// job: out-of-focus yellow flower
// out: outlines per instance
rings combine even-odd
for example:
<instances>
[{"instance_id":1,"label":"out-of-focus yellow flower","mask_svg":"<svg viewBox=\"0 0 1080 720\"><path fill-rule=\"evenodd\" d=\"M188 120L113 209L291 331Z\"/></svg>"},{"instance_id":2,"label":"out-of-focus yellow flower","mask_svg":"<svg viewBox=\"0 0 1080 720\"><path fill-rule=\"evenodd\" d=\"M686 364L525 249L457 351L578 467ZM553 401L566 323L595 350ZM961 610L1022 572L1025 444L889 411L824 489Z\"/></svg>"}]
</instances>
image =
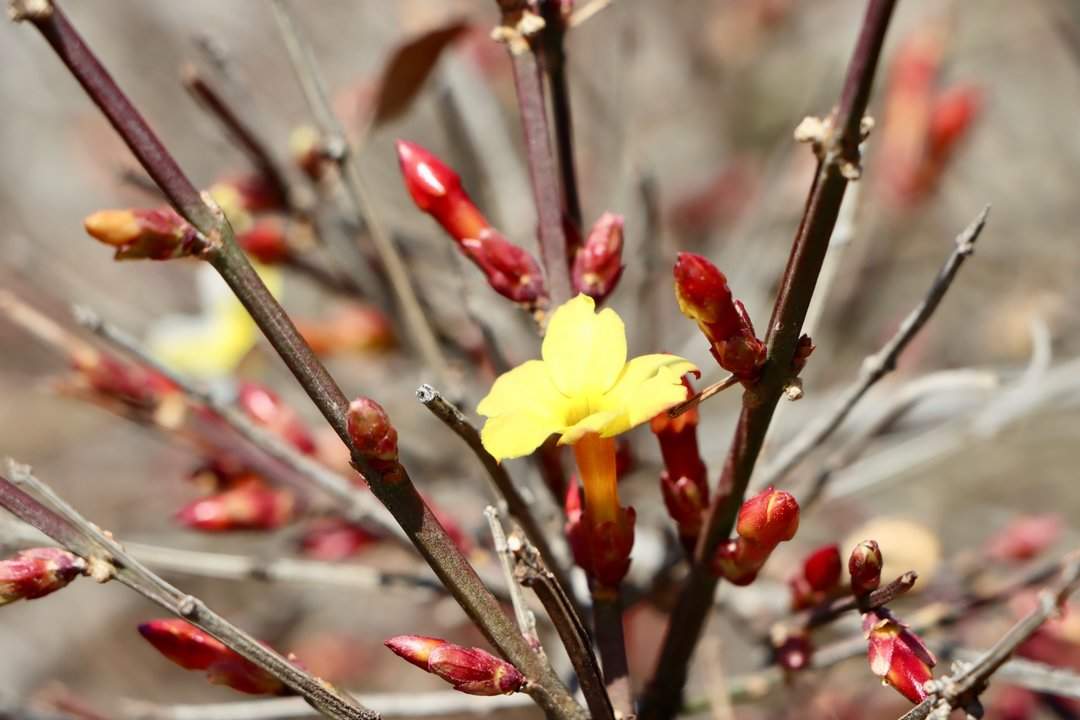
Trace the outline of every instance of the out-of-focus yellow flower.
<instances>
[{"instance_id":1,"label":"out-of-focus yellow flower","mask_svg":"<svg viewBox=\"0 0 1080 720\"><path fill-rule=\"evenodd\" d=\"M553 434L561 434L560 444L572 444L590 432L607 439L628 430L685 399L687 391L680 378L697 367L681 357L665 354L649 354L628 360L624 323L611 308L596 313L594 299L581 294L558 308L552 315L542 347L542 360L530 360L499 377L476 411L488 418L482 430L483 446L499 460L528 455Z\"/></svg>"}]
</instances>

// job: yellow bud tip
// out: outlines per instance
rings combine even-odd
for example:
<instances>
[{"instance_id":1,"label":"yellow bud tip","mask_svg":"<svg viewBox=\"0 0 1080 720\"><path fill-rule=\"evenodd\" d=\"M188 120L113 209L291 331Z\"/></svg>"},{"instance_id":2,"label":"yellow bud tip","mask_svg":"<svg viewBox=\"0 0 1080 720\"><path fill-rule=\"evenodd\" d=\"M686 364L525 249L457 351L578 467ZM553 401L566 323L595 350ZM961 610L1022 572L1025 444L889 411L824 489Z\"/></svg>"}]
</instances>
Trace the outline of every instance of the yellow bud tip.
<instances>
[{"instance_id":1,"label":"yellow bud tip","mask_svg":"<svg viewBox=\"0 0 1080 720\"><path fill-rule=\"evenodd\" d=\"M84 219L84 227L87 233L100 242L113 246L123 246L133 241L140 235L141 231L138 220L133 212L129 210L103 210L94 213Z\"/></svg>"}]
</instances>

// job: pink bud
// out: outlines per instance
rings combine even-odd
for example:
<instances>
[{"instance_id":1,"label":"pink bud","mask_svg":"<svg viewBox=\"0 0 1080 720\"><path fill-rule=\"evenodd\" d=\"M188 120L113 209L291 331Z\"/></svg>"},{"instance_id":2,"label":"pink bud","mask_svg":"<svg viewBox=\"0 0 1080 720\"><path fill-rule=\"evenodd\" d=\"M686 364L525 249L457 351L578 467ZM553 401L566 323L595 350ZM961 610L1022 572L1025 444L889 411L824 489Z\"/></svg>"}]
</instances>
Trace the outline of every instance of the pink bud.
<instances>
[{"instance_id":1,"label":"pink bud","mask_svg":"<svg viewBox=\"0 0 1080 720\"><path fill-rule=\"evenodd\" d=\"M525 678L513 665L477 648L468 648L448 643L434 649L429 655L428 670L451 683L455 690L472 695L489 696L516 693L525 685Z\"/></svg>"},{"instance_id":2,"label":"pink bud","mask_svg":"<svg viewBox=\"0 0 1080 720\"><path fill-rule=\"evenodd\" d=\"M389 348L396 344L392 324L382 311L372 305L349 303L336 308L333 312L320 314L318 319L296 320L297 328L316 354L324 357L337 354L375 351Z\"/></svg>"},{"instance_id":3,"label":"pink bud","mask_svg":"<svg viewBox=\"0 0 1080 720\"><path fill-rule=\"evenodd\" d=\"M116 248L115 259L142 259L165 260L193 254L198 246L198 236L195 230L171 208L156 209L110 210L97 211L84 219L85 231L100 242Z\"/></svg>"},{"instance_id":4,"label":"pink bud","mask_svg":"<svg viewBox=\"0 0 1080 720\"><path fill-rule=\"evenodd\" d=\"M868 657L871 670L913 703L919 703L928 696L922 686L933 677L931 668L936 664L936 659L922 641L903 624L885 610L880 609L864 615L863 626L868 638Z\"/></svg>"},{"instance_id":5,"label":"pink bud","mask_svg":"<svg viewBox=\"0 0 1080 720\"><path fill-rule=\"evenodd\" d=\"M214 662L224 657L229 651L223 643L183 619L155 619L138 625L139 633L166 658L183 668L189 670L205 670Z\"/></svg>"},{"instance_id":6,"label":"pink bud","mask_svg":"<svg viewBox=\"0 0 1080 720\"><path fill-rule=\"evenodd\" d=\"M290 250L281 220L274 218L257 221L253 226L244 232L237 234L236 240L240 247L258 262L270 265L279 264L288 258Z\"/></svg>"},{"instance_id":7,"label":"pink bud","mask_svg":"<svg viewBox=\"0 0 1080 720\"><path fill-rule=\"evenodd\" d=\"M738 586L750 585L755 579L771 553L771 548L744 538L738 538L723 543L719 546L712 562L713 573Z\"/></svg>"},{"instance_id":8,"label":"pink bud","mask_svg":"<svg viewBox=\"0 0 1080 720\"><path fill-rule=\"evenodd\" d=\"M880 585L881 573L883 562L882 554L876 541L866 540L857 545L850 555L848 566L851 582L852 593L856 596L860 596L870 593Z\"/></svg>"},{"instance_id":9,"label":"pink bud","mask_svg":"<svg viewBox=\"0 0 1080 720\"><path fill-rule=\"evenodd\" d=\"M295 410L284 402L278 395L265 386L249 381L240 384L236 402L248 417L257 424L283 438L304 454L311 455L315 453L317 445L311 432Z\"/></svg>"},{"instance_id":10,"label":"pink bud","mask_svg":"<svg viewBox=\"0 0 1080 720\"><path fill-rule=\"evenodd\" d=\"M408 635L394 637L384 641L384 645L400 657L422 669L427 670L430 656L434 650L448 644L445 640L428 636Z\"/></svg>"},{"instance_id":11,"label":"pink bud","mask_svg":"<svg viewBox=\"0 0 1080 720\"><path fill-rule=\"evenodd\" d=\"M769 487L757 495L744 502L739 512L736 528L738 535L743 538L754 541L771 549L780 542L790 540L796 534L799 524L799 506L794 497L789 493Z\"/></svg>"},{"instance_id":12,"label":"pink bud","mask_svg":"<svg viewBox=\"0 0 1080 720\"><path fill-rule=\"evenodd\" d=\"M677 523L680 537L687 552L692 552L702 526L704 513L708 506L708 488L706 483L698 483L683 475L673 482L668 471L663 471L661 475L661 492L669 515Z\"/></svg>"},{"instance_id":13,"label":"pink bud","mask_svg":"<svg viewBox=\"0 0 1080 720\"><path fill-rule=\"evenodd\" d=\"M986 554L995 560L1010 561L1023 561L1032 559L1046 550L1060 538L1063 530L1063 523L1061 515L1052 513L1042 515L1022 516L1014 519L1002 530L991 537L986 546Z\"/></svg>"},{"instance_id":14,"label":"pink bud","mask_svg":"<svg viewBox=\"0 0 1080 720\"><path fill-rule=\"evenodd\" d=\"M64 587L85 571L86 565L82 558L58 548L42 547L24 550L7 559L0 561L0 606L22 599L33 599L40 598Z\"/></svg>"},{"instance_id":15,"label":"pink bud","mask_svg":"<svg viewBox=\"0 0 1080 720\"><path fill-rule=\"evenodd\" d=\"M800 629L783 632L782 636L773 638L774 651L778 665L785 670L791 672L799 671L808 667L812 658L813 648L809 634L804 630Z\"/></svg>"},{"instance_id":16,"label":"pink bud","mask_svg":"<svg viewBox=\"0 0 1080 720\"><path fill-rule=\"evenodd\" d=\"M369 462L386 467L396 466L398 461L398 444L397 431L391 423L387 413L378 403L368 397L358 397L350 403L347 416L347 424L348 432L357 452L364 456Z\"/></svg>"},{"instance_id":17,"label":"pink bud","mask_svg":"<svg viewBox=\"0 0 1080 720\"><path fill-rule=\"evenodd\" d=\"M328 562L336 562L352 557L364 549L378 542L379 538L364 528L341 518L320 518L315 520L308 526L300 540L301 551L308 557Z\"/></svg>"},{"instance_id":18,"label":"pink bud","mask_svg":"<svg viewBox=\"0 0 1080 720\"><path fill-rule=\"evenodd\" d=\"M206 532L215 532L245 530L270 530L283 526L293 519L297 504L296 496L288 489L269 487L259 476L251 475L231 489L195 501L182 508L176 515L177 521L190 528Z\"/></svg>"},{"instance_id":19,"label":"pink bud","mask_svg":"<svg viewBox=\"0 0 1080 720\"><path fill-rule=\"evenodd\" d=\"M804 576L810 588L818 592L826 593L836 588L840 583L842 571L842 562L838 544L829 544L814 551L804 560L803 569Z\"/></svg>"},{"instance_id":20,"label":"pink bud","mask_svg":"<svg viewBox=\"0 0 1080 720\"><path fill-rule=\"evenodd\" d=\"M624 220L622 216L607 212L603 214L595 223L584 243L575 256L572 269L572 280L574 289L592 297L599 303L611 294L618 282L623 270L622 257Z\"/></svg>"}]
</instances>

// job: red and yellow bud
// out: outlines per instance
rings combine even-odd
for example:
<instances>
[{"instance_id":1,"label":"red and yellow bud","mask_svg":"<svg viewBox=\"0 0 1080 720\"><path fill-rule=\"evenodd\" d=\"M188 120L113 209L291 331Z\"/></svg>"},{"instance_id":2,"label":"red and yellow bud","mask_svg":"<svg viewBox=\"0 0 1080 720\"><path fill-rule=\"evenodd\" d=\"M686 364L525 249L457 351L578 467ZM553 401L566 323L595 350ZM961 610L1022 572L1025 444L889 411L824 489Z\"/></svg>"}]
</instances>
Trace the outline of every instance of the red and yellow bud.
<instances>
[{"instance_id":1,"label":"red and yellow bud","mask_svg":"<svg viewBox=\"0 0 1080 720\"><path fill-rule=\"evenodd\" d=\"M62 549L49 547L41 547L24 550L7 559L0 561L0 606L24 599L33 599L40 598L64 587L79 575L84 573L86 566L84 559Z\"/></svg>"},{"instance_id":2,"label":"red and yellow bud","mask_svg":"<svg viewBox=\"0 0 1080 720\"><path fill-rule=\"evenodd\" d=\"M857 597L865 595L878 588L880 584L883 559L880 549L876 541L868 540L862 542L854 548L849 558L848 568L851 579L851 585L852 593Z\"/></svg>"},{"instance_id":3,"label":"red and yellow bud","mask_svg":"<svg viewBox=\"0 0 1080 720\"><path fill-rule=\"evenodd\" d=\"M710 350L719 365L733 374L743 383L755 382L766 357L766 346L756 335L746 309L740 301L734 300L723 273L703 256L684 252L679 254L674 270L676 297L683 315L695 321L710 343Z\"/></svg>"},{"instance_id":4,"label":"red and yellow bud","mask_svg":"<svg viewBox=\"0 0 1080 720\"><path fill-rule=\"evenodd\" d=\"M864 615L863 626L868 638L868 656L871 672L882 678L883 682L893 687L913 703L920 703L928 696L922 686L933 677L932 669L936 662L936 658L920 639L886 610L880 609Z\"/></svg>"},{"instance_id":5,"label":"red and yellow bud","mask_svg":"<svg viewBox=\"0 0 1080 720\"><path fill-rule=\"evenodd\" d=\"M650 427L658 440L666 471L671 478L686 477L701 488L707 501L708 491L705 465L700 456L697 433L699 418L698 408L694 407L674 418L669 417L666 411L659 414L651 420ZM693 393L693 387L688 379L684 378L682 383L686 386L688 396Z\"/></svg>"},{"instance_id":6,"label":"red and yellow bud","mask_svg":"<svg viewBox=\"0 0 1080 720\"><path fill-rule=\"evenodd\" d=\"M396 344L391 322L383 312L374 306L356 303L349 303L338 307L329 315L316 321L297 321L297 328L316 354L326 356L342 353L364 352L387 349Z\"/></svg>"},{"instance_id":7,"label":"red and yellow bud","mask_svg":"<svg viewBox=\"0 0 1080 720\"><path fill-rule=\"evenodd\" d=\"M669 516L676 522L680 539L687 552L692 552L703 524L704 514L708 507L708 487L706 483L692 480L684 475L672 481L670 473L666 470L661 473L660 483L662 495Z\"/></svg>"},{"instance_id":8,"label":"red and yellow bud","mask_svg":"<svg viewBox=\"0 0 1080 720\"><path fill-rule=\"evenodd\" d=\"M571 275L573 286L576 291L593 297L598 303L602 301L613 292L621 276L624 267L622 260L624 217L606 211L595 223L585 241L575 255Z\"/></svg>"},{"instance_id":9,"label":"red and yellow bud","mask_svg":"<svg viewBox=\"0 0 1080 720\"><path fill-rule=\"evenodd\" d=\"M471 695L490 696L516 693L525 686L525 678L512 664L500 659L481 649L461 646L436 638L420 636L399 636L385 641L386 646L403 659L451 683L455 690Z\"/></svg>"},{"instance_id":10,"label":"red and yellow bud","mask_svg":"<svg viewBox=\"0 0 1080 720\"><path fill-rule=\"evenodd\" d=\"M542 274L536 260L526 251L508 240L492 227L464 190L458 175L433 154L417 144L398 140L397 145L399 161L407 189L418 207L433 217L455 241L467 257L483 271L489 284L499 294L530 309L546 304L546 293Z\"/></svg>"},{"instance_id":11,"label":"red and yellow bud","mask_svg":"<svg viewBox=\"0 0 1080 720\"><path fill-rule=\"evenodd\" d=\"M311 432L295 410L289 406L275 393L265 386L252 382L242 382L238 389L236 403L251 421L283 438L303 454L312 455L317 451L317 445Z\"/></svg>"},{"instance_id":12,"label":"red and yellow bud","mask_svg":"<svg viewBox=\"0 0 1080 720\"><path fill-rule=\"evenodd\" d=\"M383 467L392 467L398 463L398 439L396 430L382 406L370 398L358 397L350 403L347 414L347 430L356 450L370 462Z\"/></svg>"},{"instance_id":13,"label":"red and yellow bud","mask_svg":"<svg viewBox=\"0 0 1080 720\"><path fill-rule=\"evenodd\" d=\"M575 561L600 588L615 589L629 570L634 539L634 528L637 514L632 507L623 507L616 504L605 513L606 519L598 519L582 508L581 496L576 478L572 477L568 486L564 505L567 518L565 529Z\"/></svg>"},{"instance_id":14,"label":"red and yellow bud","mask_svg":"<svg viewBox=\"0 0 1080 720\"><path fill-rule=\"evenodd\" d=\"M323 150L322 137L318 129L310 125L302 125L295 128L290 132L288 140L289 153L294 164L312 181L317 182L324 177L329 166L329 161Z\"/></svg>"},{"instance_id":15,"label":"red and yellow bud","mask_svg":"<svg viewBox=\"0 0 1080 720\"><path fill-rule=\"evenodd\" d=\"M213 684L223 685L244 693L260 695L279 695L288 693L288 688L279 680L226 646L218 640L182 619L157 619L138 625L139 633L166 658L185 669L206 671L208 680Z\"/></svg>"},{"instance_id":16,"label":"red and yellow bud","mask_svg":"<svg viewBox=\"0 0 1080 720\"><path fill-rule=\"evenodd\" d=\"M201 243L197 232L170 207L154 209L102 210L85 217L84 226L87 233L98 241L116 248L114 257L118 260L133 259L164 260L191 255L198 250Z\"/></svg>"},{"instance_id":17,"label":"red and yellow bud","mask_svg":"<svg viewBox=\"0 0 1080 720\"><path fill-rule=\"evenodd\" d=\"M819 548L806 557L803 564L803 575L812 591L827 593L836 589L841 582L842 568L842 561L839 546L835 544L830 544Z\"/></svg>"},{"instance_id":18,"label":"red and yellow bud","mask_svg":"<svg viewBox=\"0 0 1080 720\"><path fill-rule=\"evenodd\" d=\"M177 521L189 528L206 532L219 532L245 530L272 530L287 524L294 518L298 503L296 497L289 489L268 487L259 476L251 475L226 491L197 500L182 508L176 515Z\"/></svg>"},{"instance_id":19,"label":"red and yellow bud","mask_svg":"<svg viewBox=\"0 0 1080 720\"><path fill-rule=\"evenodd\" d=\"M744 502L739 512L736 527L736 531L741 538L753 541L770 549L774 548L780 542L789 540L795 536L799 525L799 505L792 494L769 487L757 495Z\"/></svg>"},{"instance_id":20,"label":"red and yellow bud","mask_svg":"<svg viewBox=\"0 0 1080 720\"><path fill-rule=\"evenodd\" d=\"M334 562L344 560L355 555L362 550L378 542L380 538L364 528L341 518L318 518L308 526L300 540L300 547L304 555L321 561Z\"/></svg>"},{"instance_id":21,"label":"red and yellow bud","mask_svg":"<svg viewBox=\"0 0 1080 720\"><path fill-rule=\"evenodd\" d=\"M726 541L719 546L713 558L711 567L714 574L725 579L738 587L752 584L771 553L771 548L744 538L737 538Z\"/></svg>"},{"instance_id":22,"label":"red and yellow bud","mask_svg":"<svg viewBox=\"0 0 1080 720\"><path fill-rule=\"evenodd\" d=\"M215 183L209 191L232 222L235 215L240 215L278 210L284 210L286 198L282 196L280 189L260 171L226 178ZM234 226L234 231L239 232L247 227L246 218L241 218L241 226Z\"/></svg>"},{"instance_id":23,"label":"red and yellow bud","mask_svg":"<svg viewBox=\"0 0 1080 720\"><path fill-rule=\"evenodd\" d=\"M282 221L276 218L268 218L257 221L245 232L236 235L236 241L242 249L258 262L269 265L279 264L288 258L290 250Z\"/></svg>"}]
</instances>

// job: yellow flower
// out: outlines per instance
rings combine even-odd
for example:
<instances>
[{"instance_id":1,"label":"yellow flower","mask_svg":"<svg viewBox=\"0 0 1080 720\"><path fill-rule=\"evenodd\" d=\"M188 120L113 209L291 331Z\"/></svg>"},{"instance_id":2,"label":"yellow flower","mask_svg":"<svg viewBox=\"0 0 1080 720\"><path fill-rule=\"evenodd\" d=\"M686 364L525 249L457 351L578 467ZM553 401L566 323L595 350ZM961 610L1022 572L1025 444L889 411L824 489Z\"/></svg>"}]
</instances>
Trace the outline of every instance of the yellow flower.
<instances>
[{"instance_id":1,"label":"yellow flower","mask_svg":"<svg viewBox=\"0 0 1080 720\"><path fill-rule=\"evenodd\" d=\"M624 323L611 308L596 313L593 298L580 294L557 309L552 315L542 347L542 360L530 360L499 377L476 411L488 418L482 430L482 444L498 460L529 455L552 434L561 434L560 444L575 444L588 434L611 439L685 399L686 390L680 379L684 374L698 369L684 358L666 354L649 354L628 361Z\"/></svg>"}]
</instances>

